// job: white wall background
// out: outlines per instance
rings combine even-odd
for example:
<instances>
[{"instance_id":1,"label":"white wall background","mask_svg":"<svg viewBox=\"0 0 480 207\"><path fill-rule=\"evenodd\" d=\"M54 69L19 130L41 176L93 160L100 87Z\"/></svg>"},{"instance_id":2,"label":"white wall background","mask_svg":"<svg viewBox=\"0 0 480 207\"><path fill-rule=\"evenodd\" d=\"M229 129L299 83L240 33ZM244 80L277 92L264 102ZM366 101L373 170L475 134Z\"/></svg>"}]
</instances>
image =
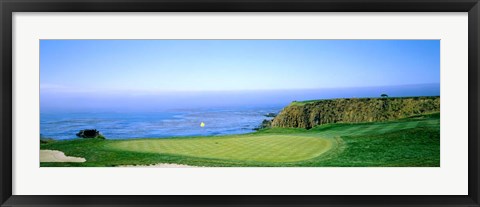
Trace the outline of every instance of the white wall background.
<instances>
[{"instance_id":1,"label":"white wall background","mask_svg":"<svg viewBox=\"0 0 480 207\"><path fill-rule=\"evenodd\" d=\"M276 195L281 194L338 195L384 195L388 194L403 195L467 195L468 145L468 116L467 13L15 13L13 18L14 54L13 63L14 105L13 136L14 142L13 195L71 195L75 194L108 195L121 194L144 195L197 194L201 195L222 194L261 194ZM441 168L335 168L331 167L311 168L39 168L39 39L441 39Z\"/></svg>"}]
</instances>

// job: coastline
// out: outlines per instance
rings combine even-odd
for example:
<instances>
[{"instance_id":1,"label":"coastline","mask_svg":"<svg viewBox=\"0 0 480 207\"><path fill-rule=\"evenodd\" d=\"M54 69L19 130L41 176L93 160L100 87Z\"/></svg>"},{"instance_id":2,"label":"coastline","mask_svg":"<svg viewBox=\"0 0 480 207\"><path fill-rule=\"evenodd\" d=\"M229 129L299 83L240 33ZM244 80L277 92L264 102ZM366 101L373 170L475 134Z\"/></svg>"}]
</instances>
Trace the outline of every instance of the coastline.
<instances>
[{"instance_id":1,"label":"coastline","mask_svg":"<svg viewBox=\"0 0 480 207\"><path fill-rule=\"evenodd\" d=\"M84 157L90 161L84 163L52 162L42 162L40 167L104 167L111 166L119 167L152 168L158 167L165 168L216 167L326 167L336 166L365 167L372 166L439 167L439 133L440 113L425 114L389 121L353 123L334 123L315 126L310 129L273 127L246 134L235 135L182 137L131 139L120 140L116 139L81 139L58 141L41 144L41 150L60 150L69 155ZM328 143L339 140L343 145L332 149ZM404 154L409 154L414 157L405 157ZM318 151L324 151L320 157ZM391 149L392 144L397 147ZM383 156L389 154L388 158Z\"/></svg>"}]
</instances>

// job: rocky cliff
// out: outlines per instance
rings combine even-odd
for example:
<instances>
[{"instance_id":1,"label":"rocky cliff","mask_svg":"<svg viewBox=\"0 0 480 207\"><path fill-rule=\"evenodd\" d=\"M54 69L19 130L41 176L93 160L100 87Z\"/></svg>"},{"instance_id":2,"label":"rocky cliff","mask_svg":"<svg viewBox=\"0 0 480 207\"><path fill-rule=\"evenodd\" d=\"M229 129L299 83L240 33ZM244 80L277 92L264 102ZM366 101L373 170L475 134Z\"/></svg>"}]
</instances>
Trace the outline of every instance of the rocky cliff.
<instances>
[{"instance_id":1,"label":"rocky cliff","mask_svg":"<svg viewBox=\"0 0 480 207\"><path fill-rule=\"evenodd\" d=\"M407 97L405 98L363 98L335 99L299 102L293 102L282 110L273 120L271 124L272 127L281 127L310 128L318 125L330 123L347 123L368 122L393 120L426 113L440 112L440 97Z\"/></svg>"}]
</instances>

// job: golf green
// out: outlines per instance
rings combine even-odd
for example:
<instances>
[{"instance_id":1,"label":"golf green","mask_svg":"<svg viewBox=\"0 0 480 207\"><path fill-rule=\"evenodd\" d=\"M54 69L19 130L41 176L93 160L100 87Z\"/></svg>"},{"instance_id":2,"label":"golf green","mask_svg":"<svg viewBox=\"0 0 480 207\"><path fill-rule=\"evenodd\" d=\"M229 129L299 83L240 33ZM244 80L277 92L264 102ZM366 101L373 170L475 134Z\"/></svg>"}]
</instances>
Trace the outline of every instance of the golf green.
<instances>
[{"instance_id":1,"label":"golf green","mask_svg":"<svg viewBox=\"0 0 480 207\"><path fill-rule=\"evenodd\" d=\"M284 135L260 135L256 136L248 135L202 138L180 139L161 139L149 140L145 139L139 140L132 140L109 143L107 147L118 150L151 153L172 154L189 156L207 158L256 161L265 162L291 162L309 159L316 157L329 150L332 146L332 139L326 139L316 136L299 136L294 134Z\"/></svg>"}]
</instances>

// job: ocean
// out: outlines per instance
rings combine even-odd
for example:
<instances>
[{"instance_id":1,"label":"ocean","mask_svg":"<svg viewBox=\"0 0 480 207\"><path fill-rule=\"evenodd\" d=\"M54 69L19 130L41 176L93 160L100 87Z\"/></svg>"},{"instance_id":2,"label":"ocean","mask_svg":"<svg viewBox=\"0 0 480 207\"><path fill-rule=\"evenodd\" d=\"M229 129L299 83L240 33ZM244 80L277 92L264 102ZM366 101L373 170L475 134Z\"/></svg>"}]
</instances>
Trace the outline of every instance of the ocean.
<instances>
[{"instance_id":1,"label":"ocean","mask_svg":"<svg viewBox=\"0 0 480 207\"><path fill-rule=\"evenodd\" d=\"M71 139L76 138L76 134L79 130L86 129L97 129L108 139L152 138L187 136L195 136L216 135L239 134L254 132L254 129L260 125L263 120L272 118L265 115L269 113L278 113L282 108L241 108L219 109L186 109L173 111L155 112L114 112L92 113L71 113L67 112L45 113L41 113L41 119L40 124L41 132L41 136L56 139ZM199 126L203 121L204 127Z\"/></svg>"}]
</instances>

